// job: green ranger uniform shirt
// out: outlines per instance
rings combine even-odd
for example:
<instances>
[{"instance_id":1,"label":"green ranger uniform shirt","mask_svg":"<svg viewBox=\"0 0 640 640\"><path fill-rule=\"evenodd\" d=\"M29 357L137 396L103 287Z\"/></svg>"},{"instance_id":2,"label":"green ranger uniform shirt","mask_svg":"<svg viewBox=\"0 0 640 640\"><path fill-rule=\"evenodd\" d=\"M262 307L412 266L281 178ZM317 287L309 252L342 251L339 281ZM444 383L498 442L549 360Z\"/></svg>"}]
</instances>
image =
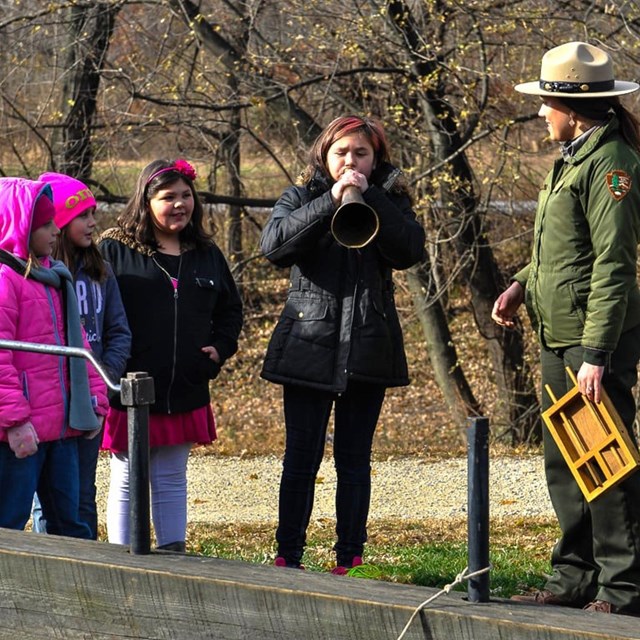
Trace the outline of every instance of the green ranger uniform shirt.
<instances>
[{"instance_id":1,"label":"green ranger uniform shirt","mask_svg":"<svg viewBox=\"0 0 640 640\"><path fill-rule=\"evenodd\" d=\"M578 345L602 352L613 352L621 333L640 323L640 295L636 279L637 246L640 239L640 155L622 138L617 117L613 116L606 125L597 129L571 157L559 158L546 178L539 196L534 231L531 262L513 278L525 288L525 301L530 318L542 344L551 349ZM585 361L603 365L596 355L594 362L587 355Z\"/></svg>"}]
</instances>

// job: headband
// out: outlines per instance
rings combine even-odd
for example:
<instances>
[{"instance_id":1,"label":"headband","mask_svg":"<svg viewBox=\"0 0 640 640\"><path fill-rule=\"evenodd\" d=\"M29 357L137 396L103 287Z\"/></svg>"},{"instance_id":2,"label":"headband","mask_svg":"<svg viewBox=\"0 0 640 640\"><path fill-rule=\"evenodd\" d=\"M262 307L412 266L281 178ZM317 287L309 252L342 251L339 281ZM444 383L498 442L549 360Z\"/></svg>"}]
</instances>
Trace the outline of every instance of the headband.
<instances>
[{"instance_id":1,"label":"headband","mask_svg":"<svg viewBox=\"0 0 640 640\"><path fill-rule=\"evenodd\" d=\"M197 176L195 169L190 163L182 159L177 159L172 165L161 169L155 172L147 179L146 184L150 184L155 178L162 174L170 171L174 171L188 178L189 180L194 181Z\"/></svg>"}]
</instances>

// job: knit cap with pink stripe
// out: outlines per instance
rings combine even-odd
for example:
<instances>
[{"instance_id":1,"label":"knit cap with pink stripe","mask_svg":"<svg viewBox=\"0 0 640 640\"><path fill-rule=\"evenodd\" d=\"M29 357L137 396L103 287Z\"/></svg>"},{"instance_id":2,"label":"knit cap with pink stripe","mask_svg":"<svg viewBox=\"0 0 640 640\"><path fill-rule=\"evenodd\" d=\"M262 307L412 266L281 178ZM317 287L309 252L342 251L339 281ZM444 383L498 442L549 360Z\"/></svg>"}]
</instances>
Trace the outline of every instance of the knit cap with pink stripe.
<instances>
[{"instance_id":1,"label":"knit cap with pink stripe","mask_svg":"<svg viewBox=\"0 0 640 640\"><path fill-rule=\"evenodd\" d=\"M82 182L72 177L63 174L51 172L41 174L38 180L50 183L53 193L53 201L56 213L54 219L56 226L61 229L71 222L74 218L83 213L90 207L96 207L97 203L90 189Z\"/></svg>"}]
</instances>

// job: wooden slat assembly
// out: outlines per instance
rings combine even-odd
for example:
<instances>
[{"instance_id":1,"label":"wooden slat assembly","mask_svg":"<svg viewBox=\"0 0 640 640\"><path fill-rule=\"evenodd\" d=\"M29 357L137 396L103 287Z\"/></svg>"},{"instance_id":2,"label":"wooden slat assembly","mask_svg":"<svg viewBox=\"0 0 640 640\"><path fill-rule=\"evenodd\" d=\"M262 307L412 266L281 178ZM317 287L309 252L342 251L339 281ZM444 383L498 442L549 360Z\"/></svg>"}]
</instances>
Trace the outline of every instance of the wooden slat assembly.
<instances>
[{"instance_id":1,"label":"wooden slat assembly","mask_svg":"<svg viewBox=\"0 0 640 640\"><path fill-rule=\"evenodd\" d=\"M640 454L632 438L604 389L601 390L601 402L595 403L580 393L573 371L567 367L567 371L575 386L559 399L556 399L548 385L546 389L554 404L542 413L542 418L554 439L586 499L591 501L626 478L640 466Z\"/></svg>"}]
</instances>

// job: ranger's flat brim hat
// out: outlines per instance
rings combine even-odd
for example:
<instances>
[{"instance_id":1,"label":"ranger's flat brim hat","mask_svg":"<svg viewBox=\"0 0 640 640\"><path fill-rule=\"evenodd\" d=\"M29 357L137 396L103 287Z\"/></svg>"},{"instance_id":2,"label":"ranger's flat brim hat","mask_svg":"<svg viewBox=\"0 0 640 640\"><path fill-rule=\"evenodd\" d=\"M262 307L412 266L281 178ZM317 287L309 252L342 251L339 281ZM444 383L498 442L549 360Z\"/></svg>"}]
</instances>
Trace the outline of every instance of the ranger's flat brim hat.
<instances>
[{"instance_id":1,"label":"ranger's flat brim hat","mask_svg":"<svg viewBox=\"0 0 640 640\"><path fill-rule=\"evenodd\" d=\"M640 88L639 83L615 80L612 60L608 53L599 48L584 42L570 42L554 48L545 53L542 59L540 80L516 85L514 89L520 93L543 96L573 98L593 98L615 96L632 93Z\"/></svg>"}]
</instances>

